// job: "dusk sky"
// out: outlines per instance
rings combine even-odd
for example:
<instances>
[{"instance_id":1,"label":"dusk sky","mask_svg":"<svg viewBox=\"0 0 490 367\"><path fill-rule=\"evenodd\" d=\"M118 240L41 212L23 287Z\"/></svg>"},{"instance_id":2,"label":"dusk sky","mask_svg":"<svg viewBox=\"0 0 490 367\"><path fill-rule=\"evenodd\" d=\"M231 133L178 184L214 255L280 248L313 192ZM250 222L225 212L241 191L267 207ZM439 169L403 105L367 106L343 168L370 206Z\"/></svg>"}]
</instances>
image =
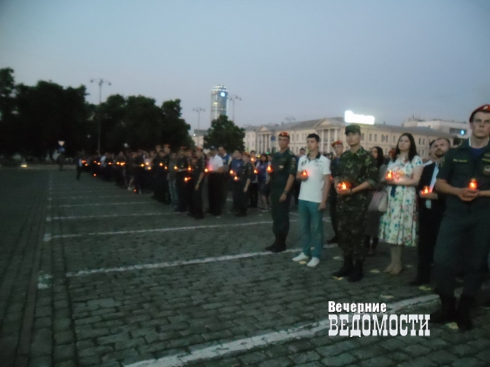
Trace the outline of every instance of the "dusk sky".
<instances>
[{"instance_id":1,"label":"dusk sky","mask_svg":"<svg viewBox=\"0 0 490 367\"><path fill-rule=\"evenodd\" d=\"M209 128L211 88L217 84L225 85L231 95L239 95L243 100L236 102L235 116L237 125L279 123L291 115L296 121L339 116L348 109L360 114L374 115L377 122L398 125L412 115L426 119L439 118L465 121L473 109L490 101L490 0L484 0L279 0L202 0L198 1L128 0L0 0L0 67L14 68L16 82L32 85L39 80L50 80L64 86L87 85L89 102L98 103L98 86L89 80L100 77L111 81L113 86L104 86L102 100L111 94L142 95L155 98L159 106L165 99L182 99L183 116L193 128L197 128L197 114L191 109L201 107L207 111L201 114L201 128Z\"/></svg>"}]
</instances>

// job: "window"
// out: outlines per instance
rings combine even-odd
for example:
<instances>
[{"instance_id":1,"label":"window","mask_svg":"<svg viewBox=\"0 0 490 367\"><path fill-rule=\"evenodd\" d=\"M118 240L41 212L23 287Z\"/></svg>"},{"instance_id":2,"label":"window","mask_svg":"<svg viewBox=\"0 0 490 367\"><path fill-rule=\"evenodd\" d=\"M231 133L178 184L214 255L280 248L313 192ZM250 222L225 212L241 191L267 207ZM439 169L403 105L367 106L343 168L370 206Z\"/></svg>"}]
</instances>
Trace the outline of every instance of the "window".
<instances>
[{"instance_id":1,"label":"window","mask_svg":"<svg viewBox=\"0 0 490 367\"><path fill-rule=\"evenodd\" d=\"M377 134L375 134L374 136L374 140L376 143L377 139Z\"/></svg>"},{"instance_id":2,"label":"window","mask_svg":"<svg viewBox=\"0 0 490 367\"><path fill-rule=\"evenodd\" d=\"M369 134L369 141L372 141L372 134Z\"/></svg>"},{"instance_id":3,"label":"window","mask_svg":"<svg viewBox=\"0 0 490 367\"><path fill-rule=\"evenodd\" d=\"M421 139L420 137L418 141L419 143L420 145L421 143Z\"/></svg>"},{"instance_id":4,"label":"window","mask_svg":"<svg viewBox=\"0 0 490 367\"><path fill-rule=\"evenodd\" d=\"M361 135L361 139L363 142L364 138L364 133L362 133Z\"/></svg>"}]
</instances>

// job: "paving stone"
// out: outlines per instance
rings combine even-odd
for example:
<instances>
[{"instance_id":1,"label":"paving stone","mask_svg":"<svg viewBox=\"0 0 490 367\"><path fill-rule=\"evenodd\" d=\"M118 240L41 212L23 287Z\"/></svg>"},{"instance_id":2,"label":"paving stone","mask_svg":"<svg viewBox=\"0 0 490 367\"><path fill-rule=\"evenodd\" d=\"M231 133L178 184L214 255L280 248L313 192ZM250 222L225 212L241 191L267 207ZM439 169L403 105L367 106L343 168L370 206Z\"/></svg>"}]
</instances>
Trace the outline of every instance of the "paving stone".
<instances>
[{"instance_id":1,"label":"paving stone","mask_svg":"<svg viewBox=\"0 0 490 367\"><path fill-rule=\"evenodd\" d=\"M303 364L310 362L318 361L322 358L319 354L314 351L306 351L294 355L290 355L289 357L294 363L294 365Z\"/></svg>"},{"instance_id":2,"label":"paving stone","mask_svg":"<svg viewBox=\"0 0 490 367\"><path fill-rule=\"evenodd\" d=\"M322 359L321 361L323 365L328 366L335 366L333 367L342 366L351 366L354 361L356 361L356 359L352 354L348 353L341 353L343 354Z\"/></svg>"},{"instance_id":3,"label":"paving stone","mask_svg":"<svg viewBox=\"0 0 490 367\"><path fill-rule=\"evenodd\" d=\"M377 357L361 361L359 366L366 367L385 367L392 366L394 363L392 359L386 357L380 356L382 357Z\"/></svg>"},{"instance_id":4,"label":"paving stone","mask_svg":"<svg viewBox=\"0 0 490 367\"><path fill-rule=\"evenodd\" d=\"M76 355L75 348L75 344L64 344L66 345L56 346L54 349L54 360L55 362L59 362L69 360L75 360Z\"/></svg>"},{"instance_id":5,"label":"paving stone","mask_svg":"<svg viewBox=\"0 0 490 367\"><path fill-rule=\"evenodd\" d=\"M260 367L288 367L293 365L292 361L285 357L276 357L278 358L271 359L264 361L257 365Z\"/></svg>"},{"instance_id":6,"label":"paving stone","mask_svg":"<svg viewBox=\"0 0 490 367\"><path fill-rule=\"evenodd\" d=\"M350 353L358 359L366 359L378 356L386 353L386 350L380 347L376 346L371 346L369 347L365 347L352 350Z\"/></svg>"},{"instance_id":7,"label":"paving stone","mask_svg":"<svg viewBox=\"0 0 490 367\"><path fill-rule=\"evenodd\" d=\"M49 367L53 365L51 356L43 356L41 357L36 357L29 360L29 367Z\"/></svg>"},{"instance_id":8,"label":"paving stone","mask_svg":"<svg viewBox=\"0 0 490 367\"><path fill-rule=\"evenodd\" d=\"M481 367L485 366L486 367L488 365L488 361L484 362L478 360L478 359L470 357L466 357L460 359L452 364L453 367Z\"/></svg>"},{"instance_id":9,"label":"paving stone","mask_svg":"<svg viewBox=\"0 0 490 367\"><path fill-rule=\"evenodd\" d=\"M409 361L404 362L398 365L400 367L436 367L437 365L438 364L425 357L419 357L412 359Z\"/></svg>"},{"instance_id":10,"label":"paving stone","mask_svg":"<svg viewBox=\"0 0 490 367\"><path fill-rule=\"evenodd\" d=\"M266 359L267 357L264 353L260 352L252 352L254 353L249 353L239 356L238 358L244 366L252 365L256 364Z\"/></svg>"},{"instance_id":11,"label":"paving stone","mask_svg":"<svg viewBox=\"0 0 490 367\"><path fill-rule=\"evenodd\" d=\"M406 353L412 356L413 357L417 357L423 355L427 355L430 351L430 349L424 347L419 345L410 345L402 349L404 353Z\"/></svg>"},{"instance_id":12,"label":"paving stone","mask_svg":"<svg viewBox=\"0 0 490 367\"><path fill-rule=\"evenodd\" d=\"M31 345L31 352L32 356L37 357L41 356L50 355L52 351L52 333L50 329L45 328L39 330L34 333L33 337L33 341Z\"/></svg>"}]
</instances>

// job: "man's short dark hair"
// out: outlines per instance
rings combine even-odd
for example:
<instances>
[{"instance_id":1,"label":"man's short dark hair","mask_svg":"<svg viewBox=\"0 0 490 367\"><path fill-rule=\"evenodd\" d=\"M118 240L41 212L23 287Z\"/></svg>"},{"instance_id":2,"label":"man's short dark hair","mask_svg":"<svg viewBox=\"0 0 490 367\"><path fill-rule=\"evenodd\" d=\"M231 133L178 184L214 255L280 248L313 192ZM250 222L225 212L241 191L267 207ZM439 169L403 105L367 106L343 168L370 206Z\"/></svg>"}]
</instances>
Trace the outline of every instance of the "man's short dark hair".
<instances>
[{"instance_id":1,"label":"man's short dark hair","mask_svg":"<svg viewBox=\"0 0 490 367\"><path fill-rule=\"evenodd\" d=\"M307 139L313 138L317 141L315 142L320 142L320 138L319 135L318 135L314 133L310 134L307 137Z\"/></svg>"},{"instance_id":2,"label":"man's short dark hair","mask_svg":"<svg viewBox=\"0 0 490 367\"><path fill-rule=\"evenodd\" d=\"M441 137L437 138L437 139L432 142L434 142L438 140L446 140L449 146L450 147L451 147L451 143L449 139L448 138Z\"/></svg>"},{"instance_id":3,"label":"man's short dark hair","mask_svg":"<svg viewBox=\"0 0 490 367\"><path fill-rule=\"evenodd\" d=\"M306 149L302 147L301 149L300 147L300 151L306 151Z\"/></svg>"},{"instance_id":4,"label":"man's short dark hair","mask_svg":"<svg viewBox=\"0 0 490 367\"><path fill-rule=\"evenodd\" d=\"M257 152L255 150L251 150L250 153L250 154L255 153Z\"/></svg>"},{"instance_id":5,"label":"man's short dark hair","mask_svg":"<svg viewBox=\"0 0 490 367\"><path fill-rule=\"evenodd\" d=\"M432 148L432 146L435 142L437 139L430 141L429 146L429 148Z\"/></svg>"}]
</instances>

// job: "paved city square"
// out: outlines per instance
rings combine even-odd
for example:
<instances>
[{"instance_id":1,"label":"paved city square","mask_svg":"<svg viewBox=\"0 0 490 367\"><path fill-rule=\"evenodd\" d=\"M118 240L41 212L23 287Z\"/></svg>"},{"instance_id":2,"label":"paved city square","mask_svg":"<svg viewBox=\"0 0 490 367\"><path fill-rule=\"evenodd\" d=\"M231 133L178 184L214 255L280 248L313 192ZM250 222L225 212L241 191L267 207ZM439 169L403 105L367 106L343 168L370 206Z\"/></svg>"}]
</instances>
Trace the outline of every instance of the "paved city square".
<instances>
[{"instance_id":1,"label":"paved city square","mask_svg":"<svg viewBox=\"0 0 490 367\"><path fill-rule=\"evenodd\" d=\"M408 249L404 255L407 266L400 276L394 277L382 273L388 261L387 247L381 245L376 256L366 261L365 279L355 284L330 276L341 265L341 251L335 246L326 246L319 266L313 270L290 260L301 250L298 215L292 210L288 250L277 255L263 251L272 240L270 214L253 210L244 218L236 218L230 214L196 221L150 199L150 195L137 195L85 174L76 182L74 171L0 169L0 176L0 319L0 365L40 367L108 366L206 366L314 367L327 366L465 366L490 366L490 312L478 306L474 310L475 330L461 334L454 325L430 326L430 337L328 337L328 302L386 302L389 312L400 314L426 314L433 310L438 301L431 288L408 287L407 283L415 276L416 249ZM328 238L333 233L327 214L324 220Z\"/></svg>"}]
</instances>

